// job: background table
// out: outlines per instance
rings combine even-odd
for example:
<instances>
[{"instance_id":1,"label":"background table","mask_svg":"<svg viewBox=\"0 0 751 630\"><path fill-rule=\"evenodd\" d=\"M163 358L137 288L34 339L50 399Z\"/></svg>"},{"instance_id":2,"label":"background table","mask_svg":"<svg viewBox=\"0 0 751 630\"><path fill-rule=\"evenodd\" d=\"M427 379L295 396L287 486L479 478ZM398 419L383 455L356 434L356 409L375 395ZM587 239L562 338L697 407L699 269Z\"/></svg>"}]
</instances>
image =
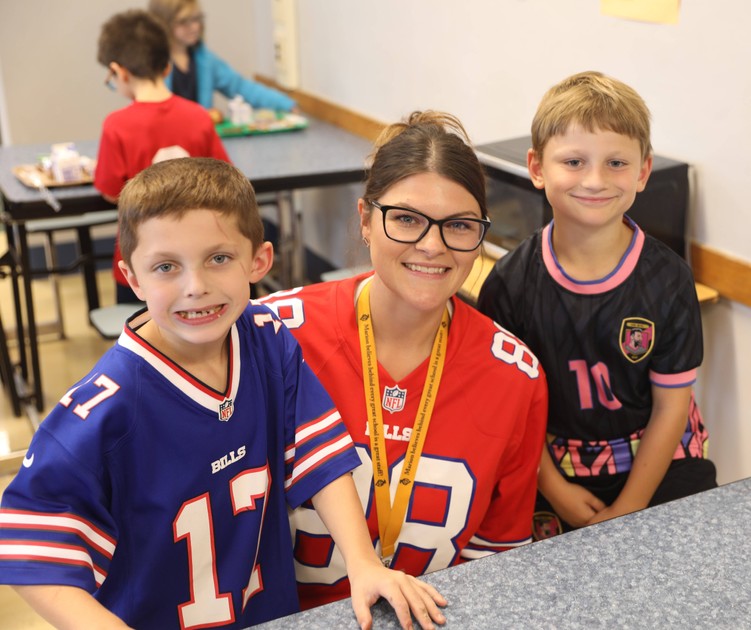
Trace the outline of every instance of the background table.
<instances>
[{"instance_id":1,"label":"background table","mask_svg":"<svg viewBox=\"0 0 751 630\"><path fill-rule=\"evenodd\" d=\"M425 576L448 600L446 629L518 629L707 628L751 628L751 478L703 493ZM348 599L254 627L268 630L295 627L317 630L355 629L357 625ZM396 617L383 601L373 607L374 629L399 628Z\"/></svg>"},{"instance_id":2,"label":"background table","mask_svg":"<svg viewBox=\"0 0 751 630\"><path fill-rule=\"evenodd\" d=\"M315 119L309 119L308 129L266 135L228 138L223 141L232 162L251 180L257 193L278 193L279 217L279 255L282 273L281 284L291 287L304 282L304 249L297 209L293 207L290 190L364 181L364 162L371 148L370 142L334 126ZM50 145L27 145L23 146L0 147L0 193L3 206L2 219L7 228L13 272L16 324L19 342L21 372L28 385L23 396L41 412L44 405L39 363L36 320L31 295L31 267L25 221L75 215L111 208L91 185L55 188L51 191L61 206L59 213L46 203L40 193L23 185L11 172L12 167L27 163L35 163L39 155L50 153ZM97 157L98 141L76 141L76 147L82 155ZM96 308L95 285L87 293L90 308ZM24 341L24 329L29 339L28 349Z\"/></svg>"}]
</instances>

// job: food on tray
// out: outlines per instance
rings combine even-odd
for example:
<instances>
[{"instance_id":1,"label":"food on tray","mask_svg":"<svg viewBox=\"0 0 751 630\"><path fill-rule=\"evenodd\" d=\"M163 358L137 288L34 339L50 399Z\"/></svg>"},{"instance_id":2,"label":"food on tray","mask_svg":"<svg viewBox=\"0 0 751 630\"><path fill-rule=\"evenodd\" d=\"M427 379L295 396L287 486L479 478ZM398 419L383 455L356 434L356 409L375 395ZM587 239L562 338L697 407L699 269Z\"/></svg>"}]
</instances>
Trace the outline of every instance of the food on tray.
<instances>
[{"instance_id":1,"label":"food on tray","mask_svg":"<svg viewBox=\"0 0 751 630\"><path fill-rule=\"evenodd\" d=\"M216 108L210 108L208 111L210 117L215 125L220 123L224 120L224 116L220 110Z\"/></svg>"},{"instance_id":2,"label":"food on tray","mask_svg":"<svg viewBox=\"0 0 751 630\"><path fill-rule=\"evenodd\" d=\"M36 164L23 164L13 167L12 171L24 185L35 188L66 186L85 184L93 182L96 161L89 157L80 155L76 149L73 142L52 144L50 154L40 156Z\"/></svg>"},{"instance_id":3,"label":"food on tray","mask_svg":"<svg viewBox=\"0 0 751 630\"><path fill-rule=\"evenodd\" d=\"M306 118L298 114L289 113L267 109L254 109L251 122L247 123L234 123L230 118L216 125L217 133L222 137L226 137L263 134L304 129L309 125Z\"/></svg>"}]
</instances>

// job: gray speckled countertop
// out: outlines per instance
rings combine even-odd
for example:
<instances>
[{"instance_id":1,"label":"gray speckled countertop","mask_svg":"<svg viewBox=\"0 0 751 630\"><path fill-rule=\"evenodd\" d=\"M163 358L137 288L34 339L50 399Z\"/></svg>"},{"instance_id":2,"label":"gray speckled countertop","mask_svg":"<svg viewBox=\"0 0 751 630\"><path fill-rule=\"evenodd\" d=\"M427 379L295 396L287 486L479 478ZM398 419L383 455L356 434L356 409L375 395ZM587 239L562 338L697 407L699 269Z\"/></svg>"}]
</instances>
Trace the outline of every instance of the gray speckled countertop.
<instances>
[{"instance_id":1,"label":"gray speckled countertop","mask_svg":"<svg viewBox=\"0 0 751 630\"><path fill-rule=\"evenodd\" d=\"M617 628L751 628L751 478L690 497L504 553L424 576L449 600L446 628L563 628L570 629ZM348 599L255 627L267 629L298 628L313 630L355 629L357 625ZM385 603L379 602L373 609L374 629L399 628L396 617Z\"/></svg>"}]
</instances>

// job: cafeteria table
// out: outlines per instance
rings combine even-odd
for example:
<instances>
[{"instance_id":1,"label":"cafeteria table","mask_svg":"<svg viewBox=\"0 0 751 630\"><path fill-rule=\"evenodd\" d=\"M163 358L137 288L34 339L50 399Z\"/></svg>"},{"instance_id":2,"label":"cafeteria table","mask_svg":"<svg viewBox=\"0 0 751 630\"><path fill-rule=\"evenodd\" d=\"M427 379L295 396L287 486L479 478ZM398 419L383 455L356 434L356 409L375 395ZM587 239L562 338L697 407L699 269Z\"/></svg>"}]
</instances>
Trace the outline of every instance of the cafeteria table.
<instances>
[{"instance_id":1,"label":"cafeteria table","mask_svg":"<svg viewBox=\"0 0 751 630\"><path fill-rule=\"evenodd\" d=\"M277 193L279 232L280 285L287 287L296 286L304 282L304 247L298 211L294 206L291 192L298 189L362 182L365 174L365 159L371 148L370 142L338 127L310 117L306 129L279 133L225 138L223 142L231 161L252 181L256 194ZM31 220L76 215L112 208L90 184L50 188L54 200L51 204L40 191L23 185L12 172L13 167L23 164L35 164L41 154L49 154L51 145L18 145L0 148L0 184L1 218L6 227L9 250L3 258L11 269L22 392L15 391L27 407L41 411L44 407L37 336L38 332L31 291L32 271L25 223ZM92 262L85 272L89 310L98 306ZM80 155L96 158L98 141L74 141ZM14 378L5 387L19 389Z\"/></svg>"},{"instance_id":2,"label":"cafeteria table","mask_svg":"<svg viewBox=\"0 0 751 630\"><path fill-rule=\"evenodd\" d=\"M751 478L478 560L432 573L421 578L436 587L448 600L445 629L575 629L586 630L624 628L751 628ZM262 630L301 628L308 630L357 629L349 598L253 627ZM375 630L399 628L395 614L382 600L372 608Z\"/></svg>"}]
</instances>

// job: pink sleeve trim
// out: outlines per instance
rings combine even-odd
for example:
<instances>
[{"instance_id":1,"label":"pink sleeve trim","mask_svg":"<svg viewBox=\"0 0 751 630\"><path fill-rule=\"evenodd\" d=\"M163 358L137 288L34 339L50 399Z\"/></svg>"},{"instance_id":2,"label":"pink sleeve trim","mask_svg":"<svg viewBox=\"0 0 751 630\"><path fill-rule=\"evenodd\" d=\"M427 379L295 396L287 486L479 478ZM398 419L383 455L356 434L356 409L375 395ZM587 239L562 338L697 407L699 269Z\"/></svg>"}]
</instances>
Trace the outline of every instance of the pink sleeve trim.
<instances>
[{"instance_id":1,"label":"pink sleeve trim","mask_svg":"<svg viewBox=\"0 0 751 630\"><path fill-rule=\"evenodd\" d=\"M650 370L650 381L655 385L660 387L673 388L687 387L693 385L696 380L697 374L697 369L696 368L677 374L660 374Z\"/></svg>"}]
</instances>

